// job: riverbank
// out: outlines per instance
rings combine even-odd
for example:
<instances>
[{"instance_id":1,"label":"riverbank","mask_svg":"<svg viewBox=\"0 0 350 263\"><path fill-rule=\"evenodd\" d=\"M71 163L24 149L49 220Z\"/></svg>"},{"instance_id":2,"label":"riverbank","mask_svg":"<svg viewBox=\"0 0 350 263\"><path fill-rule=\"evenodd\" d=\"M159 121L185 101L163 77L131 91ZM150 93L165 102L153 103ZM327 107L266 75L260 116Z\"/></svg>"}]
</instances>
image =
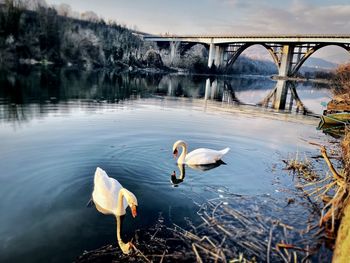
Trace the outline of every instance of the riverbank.
<instances>
[{"instance_id":1,"label":"riverbank","mask_svg":"<svg viewBox=\"0 0 350 263\"><path fill-rule=\"evenodd\" d=\"M349 194L350 190L350 131L349 126L346 126L345 135L341 143L342 155L342 159L344 167L344 173L343 171L344 181L344 190L347 194L343 199L343 203L339 207L341 215L341 220L337 236L334 254L333 258L333 262L346 262L350 257L350 198ZM349 111L350 99L350 85L349 81L350 73L350 64L340 66L337 70L337 80L338 88L334 90L335 95L332 102L337 105L337 110L341 110L342 106L344 111Z\"/></svg>"},{"instance_id":2,"label":"riverbank","mask_svg":"<svg viewBox=\"0 0 350 263\"><path fill-rule=\"evenodd\" d=\"M284 77L276 75L272 75L271 78L275 80L284 80L288 81L305 82L310 82L322 84L331 84L333 80L329 79L312 78L298 77Z\"/></svg>"},{"instance_id":3,"label":"riverbank","mask_svg":"<svg viewBox=\"0 0 350 263\"><path fill-rule=\"evenodd\" d=\"M347 262L350 257L350 181L350 131L349 126L345 121L342 124L345 133L342 139L338 141L338 147L341 157L341 168L336 168L327 155L326 147L321 146L321 153L327 164L332 175L327 183L327 178L317 182L323 184L318 186L312 193L319 193L318 197L322 199L324 203L323 207L321 211L320 226L324 227L326 235L334 239L335 242L332 262ZM350 112L350 64L339 65L333 80L333 96L332 100L328 102L326 113L346 113Z\"/></svg>"},{"instance_id":4,"label":"riverbank","mask_svg":"<svg viewBox=\"0 0 350 263\"><path fill-rule=\"evenodd\" d=\"M350 234L349 236L350 228L350 198L348 194L344 199L342 207L339 207L342 216L338 232L336 242L333 259L333 262L346 262L350 257ZM344 167L344 177L345 189L349 194L350 188L350 134L349 129L341 144L342 148L342 152Z\"/></svg>"}]
</instances>

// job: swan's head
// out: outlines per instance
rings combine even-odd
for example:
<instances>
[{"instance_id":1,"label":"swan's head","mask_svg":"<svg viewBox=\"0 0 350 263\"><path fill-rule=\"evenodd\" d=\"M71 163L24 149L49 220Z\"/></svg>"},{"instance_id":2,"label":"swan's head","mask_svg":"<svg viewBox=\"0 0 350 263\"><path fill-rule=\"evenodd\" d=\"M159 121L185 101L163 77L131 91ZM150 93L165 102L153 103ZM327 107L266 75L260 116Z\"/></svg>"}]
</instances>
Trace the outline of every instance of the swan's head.
<instances>
[{"instance_id":1,"label":"swan's head","mask_svg":"<svg viewBox=\"0 0 350 263\"><path fill-rule=\"evenodd\" d=\"M186 143L184 141L180 140L179 140L175 142L173 146L173 154L175 159L178 155L178 151L179 152L177 148L180 146L182 146L186 148Z\"/></svg>"},{"instance_id":2,"label":"swan's head","mask_svg":"<svg viewBox=\"0 0 350 263\"><path fill-rule=\"evenodd\" d=\"M178 179L176 176L176 172L174 170L172 174L171 173L171 178L170 180L173 186L174 187L178 187L180 183L184 182L183 181L183 180L182 178Z\"/></svg>"},{"instance_id":3,"label":"swan's head","mask_svg":"<svg viewBox=\"0 0 350 263\"><path fill-rule=\"evenodd\" d=\"M137 210L138 202L136 196L131 192L125 189L125 194L124 196L127 202L127 203L131 210L133 218L134 216L134 219L137 215Z\"/></svg>"}]
</instances>

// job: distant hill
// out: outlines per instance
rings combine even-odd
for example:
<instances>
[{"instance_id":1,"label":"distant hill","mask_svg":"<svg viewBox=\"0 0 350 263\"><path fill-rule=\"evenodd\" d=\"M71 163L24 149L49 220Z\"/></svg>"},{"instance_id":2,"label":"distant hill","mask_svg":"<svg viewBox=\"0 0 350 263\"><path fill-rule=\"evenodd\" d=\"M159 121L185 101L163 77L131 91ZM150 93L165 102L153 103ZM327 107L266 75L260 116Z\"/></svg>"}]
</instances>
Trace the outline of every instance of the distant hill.
<instances>
[{"instance_id":1,"label":"distant hill","mask_svg":"<svg viewBox=\"0 0 350 263\"><path fill-rule=\"evenodd\" d=\"M274 62L267 60L263 60L255 58L251 58L245 55L241 55L235 62L232 66L232 70L229 70L229 72L239 74L255 74L268 75L277 74L278 70Z\"/></svg>"},{"instance_id":2,"label":"distant hill","mask_svg":"<svg viewBox=\"0 0 350 263\"><path fill-rule=\"evenodd\" d=\"M305 62L302 67L315 68L319 70L321 69L325 69L330 70L335 69L338 65L338 64L331 62L330 62L326 60L321 58L311 57L310 56Z\"/></svg>"}]
</instances>

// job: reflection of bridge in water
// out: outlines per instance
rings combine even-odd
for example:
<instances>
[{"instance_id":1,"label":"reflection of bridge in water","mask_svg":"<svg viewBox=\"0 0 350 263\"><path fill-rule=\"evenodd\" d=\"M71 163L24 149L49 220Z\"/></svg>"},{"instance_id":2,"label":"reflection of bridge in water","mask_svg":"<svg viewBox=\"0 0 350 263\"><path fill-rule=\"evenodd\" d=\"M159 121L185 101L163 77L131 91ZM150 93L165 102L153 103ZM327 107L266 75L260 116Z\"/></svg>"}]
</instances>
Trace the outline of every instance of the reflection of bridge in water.
<instances>
[{"instance_id":1,"label":"reflection of bridge in water","mask_svg":"<svg viewBox=\"0 0 350 263\"><path fill-rule=\"evenodd\" d=\"M310 112L304 105L297 93L296 86L294 82L283 80L278 80L275 87L259 102L253 105L272 108L278 110L283 110L291 112L294 108L297 113L305 114ZM236 93L229 82L224 81L223 83L219 83L215 79L212 83L209 78L206 81L205 94L204 99L207 100L209 99L214 100L217 98L218 90L221 89L222 93L221 101L230 104L245 105L249 105L241 101L236 95Z\"/></svg>"},{"instance_id":2,"label":"reflection of bridge in water","mask_svg":"<svg viewBox=\"0 0 350 263\"><path fill-rule=\"evenodd\" d=\"M285 110L287 109L291 112L295 101L296 107L296 112L301 112L304 114L308 112L309 112L304 105L297 94L296 87L295 83L283 80L278 80L275 89L270 92L270 93L258 104L263 106L268 107L270 103L271 100L272 104L273 109ZM287 105L287 100L288 94L290 99L288 104Z\"/></svg>"}]
</instances>

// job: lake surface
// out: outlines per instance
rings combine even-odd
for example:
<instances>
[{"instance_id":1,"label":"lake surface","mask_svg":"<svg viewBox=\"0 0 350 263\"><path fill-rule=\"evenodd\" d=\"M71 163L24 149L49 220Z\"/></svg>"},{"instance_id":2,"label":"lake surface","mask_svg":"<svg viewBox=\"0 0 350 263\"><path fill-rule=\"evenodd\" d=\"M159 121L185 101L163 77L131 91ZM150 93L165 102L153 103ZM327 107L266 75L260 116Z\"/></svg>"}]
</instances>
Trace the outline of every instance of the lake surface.
<instances>
[{"instance_id":1,"label":"lake surface","mask_svg":"<svg viewBox=\"0 0 350 263\"><path fill-rule=\"evenodd\" d=\"M274 195L284 201L287 194L278 191L279 187L295 188L291 178L280 170L280 185L272 184L277 174L270 168L297 151L315 153L319 151L299 138L318 140L323 136L316 128L318 122L316 118L297 113L288 96L286 110L273 110L270 103L264 107L253 106L270 94L277 82L265 77L240 77L209 79L204 76L118 75L104 72L86 73L72 70L62 71L39 70L18 73L0 72L0 79L0 200L0 262L71 262L85 250L95 249L107 244L116 244L115 218L101 214L94 208L87 208L86 204L91 196L95 169L99 166L137 196L139 204L137 219L132 219L128 210L124 226L126 235L132 236L136 229L145 230L154 224L161 213L167 224L175 223L184 227L186 216L195 222L200 222L197 213L198 208L193 202L194 198L210 198L212 194L204 189L208 186L218 188L225 186L233 193L257 196L265 194ZM174 170L179 174L175 161L172 156L172 145L178 138L188 142L189 150L201 147L220 149L230 146L231 150L223 159L227 163L209 171L194 170L187 167L185 180L175 188L170 181L170 175ZM330 92L326 87L314 87L308 83L294 85L300 99L309 112L320 114L323 109L320 103L329 100ZM300 220L291 214L290 223Z\"/></svg>"}]
</instances>

